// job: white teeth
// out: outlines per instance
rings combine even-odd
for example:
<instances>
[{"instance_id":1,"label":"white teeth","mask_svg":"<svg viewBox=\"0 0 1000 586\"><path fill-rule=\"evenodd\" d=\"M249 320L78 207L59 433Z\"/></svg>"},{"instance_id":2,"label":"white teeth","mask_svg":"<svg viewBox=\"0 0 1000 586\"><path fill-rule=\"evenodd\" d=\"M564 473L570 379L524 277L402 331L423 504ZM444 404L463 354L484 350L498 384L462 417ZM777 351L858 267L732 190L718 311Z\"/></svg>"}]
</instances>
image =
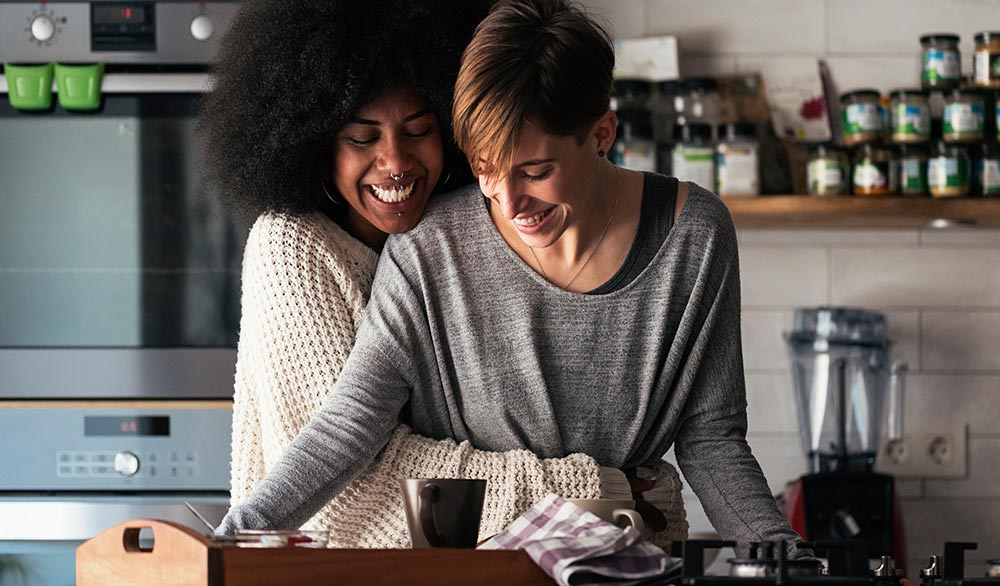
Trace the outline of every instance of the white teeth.
<instances>
[{"instance_id":1,"label":"white teeth","mask_svg":"<svg viewBox=\"0 0 1000 586\"><path fill-rule=\"evenodd\" d=\"M516 223L523 226L533 226L537 224L542 221L549 212L549 210L547 210L534 215L527 218L515 218L514 221Z\"/></svg>"},{"instance_id":2,"label":"white teeth","mask_svg":"<svg viewBox=\"0 0 1000 586\"><path fill-rule=\"evenodd\" d=\"M405 186L393 186L387 190L375 185L370 185L369 187L372 193L380 200L387 203L395 203L403 201L409 198L412 194L415 182Z\"/></svg>"}]
</instances>

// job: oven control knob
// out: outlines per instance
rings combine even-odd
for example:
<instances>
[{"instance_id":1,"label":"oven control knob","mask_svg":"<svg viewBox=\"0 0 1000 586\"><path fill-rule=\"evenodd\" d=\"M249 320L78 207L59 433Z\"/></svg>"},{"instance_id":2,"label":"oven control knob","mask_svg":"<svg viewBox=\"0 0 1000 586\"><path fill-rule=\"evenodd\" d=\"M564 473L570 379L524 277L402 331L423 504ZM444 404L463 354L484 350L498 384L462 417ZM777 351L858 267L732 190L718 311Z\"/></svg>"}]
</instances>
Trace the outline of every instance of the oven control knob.
<instances>
[{"instance_id":1,"label":"oven control knob","mask_svg":"<svg viewBox=\"0 0 1000 586\"><path fill-rule=\"evenodd\" d=\"M204 14L202 14L193 18L190 24L190 30L191 34L196 40L205 41L212 37L214 30L214 24L210 17Z\"/></svg>"},{"instance_id":2,"label":"oven control knob","mask_svg":"<svg viewBox=\"0 0 1000 586\"><path fill-rule=\"evenodd\" d=\"M35 17L31 22L30 29L33 38L40 42L46 42L50 40L54 37L56 30L56 26L54 20L49 16L44 14Z\"/></svg>"},{"instance_id":3,"label":"oven control knob","mask_svg":"<svg viewBox=\"0 0 1000 586\"><path fill-rule=\"evenodd\" d=\"M124 476L131 476L136 474L139 469L139 460L136 455L127 451L117 453L114 459L114 467L117 472Z\"/></svg>"}]
</instances>

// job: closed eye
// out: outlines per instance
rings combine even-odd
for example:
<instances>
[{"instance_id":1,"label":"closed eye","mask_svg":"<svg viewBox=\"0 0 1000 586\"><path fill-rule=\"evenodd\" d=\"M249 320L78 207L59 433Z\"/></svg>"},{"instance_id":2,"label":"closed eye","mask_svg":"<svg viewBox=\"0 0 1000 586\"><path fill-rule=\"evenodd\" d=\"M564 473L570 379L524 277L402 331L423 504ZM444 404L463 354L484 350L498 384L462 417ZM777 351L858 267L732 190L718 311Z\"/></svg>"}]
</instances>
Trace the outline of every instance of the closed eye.
<instances>
[{"instance_id":1,"label":"closed eye","mask_svg":"<svg viewBox=\"0 0 1000 586\"><path fill-rule=\"evenodd\" d=\"M522 177L529 181L539 181L544 179L548 177L551 173L553 169L549 169L537 174L531 174L527 172L522 171Z\"/></svg>"},{"instance_id":2,"label":"closed eye","mask_svg":"<svg viewBox=\"0 0 1000 586\"><path fill-rule=\"evenodd\" d=\"M405 134L406 136L414 138L420 138L428 136L432 131L434 127L428 127L422 130L416 131L407 131Z\"/></svg>"}]
</instances>

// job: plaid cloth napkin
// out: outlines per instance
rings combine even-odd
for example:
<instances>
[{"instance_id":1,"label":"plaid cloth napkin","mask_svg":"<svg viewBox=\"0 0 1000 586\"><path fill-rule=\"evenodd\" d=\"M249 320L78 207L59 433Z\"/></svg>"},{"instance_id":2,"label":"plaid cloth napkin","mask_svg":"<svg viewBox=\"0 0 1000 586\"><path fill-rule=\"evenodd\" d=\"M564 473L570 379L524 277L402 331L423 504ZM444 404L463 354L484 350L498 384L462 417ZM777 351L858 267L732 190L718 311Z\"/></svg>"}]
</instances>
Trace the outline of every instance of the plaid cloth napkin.
<instances>
[{"instance_id":1,"label":"plaid cloth napkin","mask_svg":"<svg viewBox=\"0 0 1000 586\"><path fill-rule=\"evenodd\" d=\"M480 549L524 549L540 568L563 586L586 584L633 584L659 582L679 564L679 560L669 560L663 550L641 539L639 532L634 528L622 529L595 516L553 494L549 494L514 521L507 529L481 544Z\"/></svg>"}]
</instances>

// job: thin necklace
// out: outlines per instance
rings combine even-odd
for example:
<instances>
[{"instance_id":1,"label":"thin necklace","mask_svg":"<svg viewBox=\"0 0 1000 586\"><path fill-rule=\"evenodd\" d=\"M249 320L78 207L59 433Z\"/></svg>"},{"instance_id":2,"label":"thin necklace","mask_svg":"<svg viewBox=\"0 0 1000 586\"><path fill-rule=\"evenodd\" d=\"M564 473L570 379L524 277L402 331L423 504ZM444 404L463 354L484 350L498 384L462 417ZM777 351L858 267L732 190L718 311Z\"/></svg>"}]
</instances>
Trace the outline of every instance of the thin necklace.
<instances>
[{"instance_id":1,"label":"thin necklace","mask_svg":"<svg viewBox=\"0 0 1000 586\"><path fill-rule=\"evenodd\" d=\"M596 243L587 256L585 260L569 280L561 288L566 289L573 283L587 265L600 246L610 226L620 198L622 190L622 183L620 171L617 166L614 166L618 182L618 192L607 221ZM546 280L551 281L536 254L534 248L529 246L529 248L537 266L538 266Z\"/></svg>"}]
</instances>

